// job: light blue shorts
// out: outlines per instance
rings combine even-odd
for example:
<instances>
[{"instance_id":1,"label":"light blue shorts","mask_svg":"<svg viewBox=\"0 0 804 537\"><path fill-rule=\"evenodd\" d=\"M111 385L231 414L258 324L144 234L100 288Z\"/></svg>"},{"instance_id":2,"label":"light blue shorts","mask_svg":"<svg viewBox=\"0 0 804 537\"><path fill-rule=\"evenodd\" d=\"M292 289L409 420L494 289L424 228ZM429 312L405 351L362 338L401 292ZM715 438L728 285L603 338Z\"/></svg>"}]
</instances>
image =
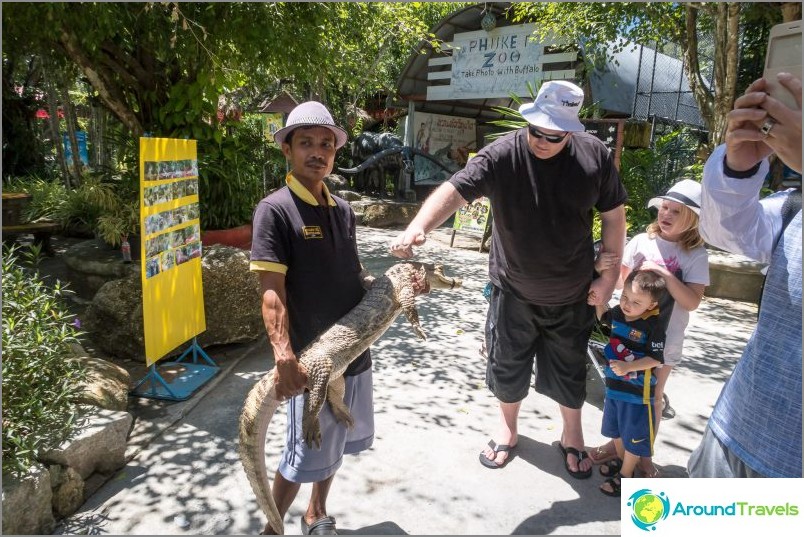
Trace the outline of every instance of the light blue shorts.
<instances>
[{"instance_id":1,"label":"light blue shorts","mask_svg":"<svg viewBox=\"0 0 804 537\"><path fill-rule=\"evenodd\" d=\"M344 454L356 454L371 447L374 437L373 392L372 369L368 370L355 376L346 377L345 402L350 411L355 422L354 428L350 431L342 424L336 421L329 404L325 404L319 416L322 436L321 449L310 449L305 442L302 432L302 423L304 400L304 395L295 396L286 405L288 418L286 445L279 466L279 471L284 478L294 483L306 483L323 481L333 475L341 465Z\"/></svg>"}]
</instances>

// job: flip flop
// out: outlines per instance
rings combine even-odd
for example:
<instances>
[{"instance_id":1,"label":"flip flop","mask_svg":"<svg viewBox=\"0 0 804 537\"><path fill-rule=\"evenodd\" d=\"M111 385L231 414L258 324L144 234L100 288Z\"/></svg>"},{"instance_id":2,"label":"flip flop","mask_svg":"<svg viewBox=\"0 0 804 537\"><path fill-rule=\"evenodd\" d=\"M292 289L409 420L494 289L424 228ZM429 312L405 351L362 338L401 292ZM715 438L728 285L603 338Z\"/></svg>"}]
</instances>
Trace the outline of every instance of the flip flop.
<instances>
[{"instance_id":1,"label":"flip flop","mask_svg":"<svg viewBox=\"0 0 804 537\"><path fill-rule=\"evenodd\" d=\"M589 458L588 454L585 450L580 451L572 447L564 447L559 441L558 446L559 450L562 452L564 465L567 472L571 477L578 479L585 479L591 477L592 473L592 469L590 467L587 471L580 470L580 464L584 459ZM578 459L579 470L575 471L571 470L567 460L567 455L573 455Z\"/></svg>"},{"instance_id":2,"label":"flip flop","mask_svg":"<svg viewBox=\"0 0 804 537\"><path fill-rule=\"evenodd\" d=\"M335 518L330 516L326 516L319 519L308 525L303 515L301 518L301 530L303 535L337 535Z\"/></svg>"},{"instance_id":3,"label":"flip flop","mask_svg":"<svg viewBox=\"0 0 804 537\"><path fill-rule=\"evenodd\" d=\"M487 445L494 451L495 459L498 452L503 452L508 454L505 460L501 463L497 463L494 459L489 459L482 451L479 455L480 463L487 468L496 469L503 468L513 457L513 451L517 445L510 446L505 444L497 445L492 438Z\"/></svg>"}]
</instances>

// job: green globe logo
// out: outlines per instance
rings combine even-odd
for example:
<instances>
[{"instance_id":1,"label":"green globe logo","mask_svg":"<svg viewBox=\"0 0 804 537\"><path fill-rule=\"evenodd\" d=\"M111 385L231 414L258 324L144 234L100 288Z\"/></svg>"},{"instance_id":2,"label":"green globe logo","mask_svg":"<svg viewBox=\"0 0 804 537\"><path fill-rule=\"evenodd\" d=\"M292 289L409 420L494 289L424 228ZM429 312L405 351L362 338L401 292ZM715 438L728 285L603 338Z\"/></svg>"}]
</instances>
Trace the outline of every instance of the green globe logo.
<instances>
[{"instance_id":1,"label":"green globe logo","mask_svg":"<svg viewBox=\"0 0 804 537\"><path fill-rule=\"evenodd\" d=\"M669 500L664 492L655 493L648 489L640 489L630 497L627 504L632 510L631 518L633 523L639 528L645 531L655 530L655 524L669 516L670 504Z\"/></svg>"}]
</instances>

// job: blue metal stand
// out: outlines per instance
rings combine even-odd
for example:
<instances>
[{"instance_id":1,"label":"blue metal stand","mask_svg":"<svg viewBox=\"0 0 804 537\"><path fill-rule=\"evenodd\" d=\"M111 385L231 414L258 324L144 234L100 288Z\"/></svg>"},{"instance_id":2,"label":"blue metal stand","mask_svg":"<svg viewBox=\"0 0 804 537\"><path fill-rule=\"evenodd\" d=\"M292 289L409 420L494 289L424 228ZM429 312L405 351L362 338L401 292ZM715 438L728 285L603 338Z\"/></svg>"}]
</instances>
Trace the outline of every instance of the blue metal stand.
<instances>
[{"instance_id":1,"label":"blue metal stand","mask_svg":"<svg viewBox=\"0 0 804 537\"><path fill-rule=\"evenodd\" d=\"M220 369L198 344L194 337L191 346L183 352L181 356L174 361L162 364L166 367L171 366L179 366L185 369L169 383L157 371L156 364L152 364L148 372L131 391L132 395L143 397L176 401L187 400L194 392L218 373ZM192 353L192 363L182 361ZM199 355L208 365L199 364Z\"/></svg>"}]
</instances>

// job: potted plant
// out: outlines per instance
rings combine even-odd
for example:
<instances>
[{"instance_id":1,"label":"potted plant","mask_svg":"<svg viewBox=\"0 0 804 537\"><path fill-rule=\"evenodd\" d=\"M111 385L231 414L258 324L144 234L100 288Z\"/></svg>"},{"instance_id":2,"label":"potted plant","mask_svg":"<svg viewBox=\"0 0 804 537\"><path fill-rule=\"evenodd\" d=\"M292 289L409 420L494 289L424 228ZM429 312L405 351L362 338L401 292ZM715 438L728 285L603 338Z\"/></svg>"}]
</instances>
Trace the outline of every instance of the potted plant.
<instances>
[{"instance_id":1,"label":"potted plant","mask_svg":"<svg viewBox=\"0 0 804 537\"><path fill-rule=\"evenodd\" d=\"M113 248L119 248L124 242L128 242L131 246L132 252L139 252L139 240L135 240L134 237L139 235L140 217L138 201L127 201L129 202L118 201L115 207L105 212L98 217L95 230L99 238Z\"/></svg>"}]
</instances>

